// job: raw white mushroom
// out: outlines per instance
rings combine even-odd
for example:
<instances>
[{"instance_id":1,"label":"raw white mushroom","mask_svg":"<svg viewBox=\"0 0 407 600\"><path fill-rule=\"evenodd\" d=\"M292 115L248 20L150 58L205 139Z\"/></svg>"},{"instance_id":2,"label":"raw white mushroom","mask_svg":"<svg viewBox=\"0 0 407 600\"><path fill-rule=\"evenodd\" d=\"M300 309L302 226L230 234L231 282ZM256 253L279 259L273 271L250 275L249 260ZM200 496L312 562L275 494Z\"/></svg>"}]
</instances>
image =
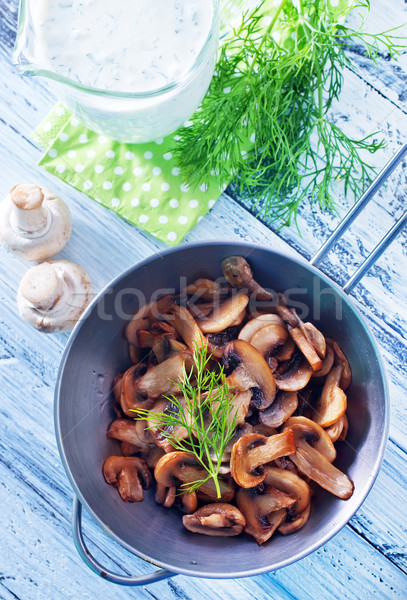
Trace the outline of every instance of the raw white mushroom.
<instances>
[{"instance_id":1,"label":"raw white mushroom","mask_svg":"<svg viewBox=\"0 0 407 600\"><path fill-rule=\"evenodd\" d=\"M13 187L8 195L0 205L0 241L9 251L30 262L47 260L61 251L68 241L71 233L71 217L67 205L58 197L50 191L33 184L20 184Z\"/></svg>"},{"instance_id":2,"label":"raw white mushroom","mask_svg":"<svg viewBox=\"0 0 407 600\"><path fill-rule=\"evenodd\" d=\"M29 269L21 280L17 297L18 308L22 317L36 328L45 333L70 331L74 326L91 300L93 291L91 282L86 272L77 264L62 259L42 263Z\"/></svg>"}]
</instances>

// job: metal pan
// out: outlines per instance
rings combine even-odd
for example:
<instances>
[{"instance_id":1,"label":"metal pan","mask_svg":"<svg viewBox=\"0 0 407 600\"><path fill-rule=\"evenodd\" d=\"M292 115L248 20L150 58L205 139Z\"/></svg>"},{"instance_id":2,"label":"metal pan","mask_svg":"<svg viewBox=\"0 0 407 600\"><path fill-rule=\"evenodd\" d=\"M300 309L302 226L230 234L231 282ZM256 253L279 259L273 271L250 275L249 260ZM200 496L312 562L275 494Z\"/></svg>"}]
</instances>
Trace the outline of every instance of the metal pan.
<instances>
[{"instance_id":1,"label":"metal pan","mask_svg":"<svg viewBox=\"0 0 407 600\"><path fill-rule=\"evenodd\" d=\"M389 416L386 380L377 345L358 311L340 288L310 264L255 245L236 243L211 242L184 246L155 255L125 271L100 292L72 333L64 353L58 374L55 397L55 424L58 445L63 464L75 493L73 533L78 551L89 567L106 579L123 585L144 585L179 573L196 577L229 578L251 576L275 570L290 564L311 553L335 535L355 513L372 487L381 463L388 435ZM182 276L191 282L198 277L221 277L220 261L230 255L241 255L247 258L257 279L263 286L280 291L290 290L291 299L305 304L310 310L308 317L328 336L334 338L343 349L351 364L353 377L348 396L349 433L346 443L342 444L335 464L353 480L356 491L347 502L322 491L314 498L310 520L303 529L289 536L276 535L261 548L246 535L229 538L214 538L192 534L184 528L178 511L165 509L155 503L152 490L146 492L144 502L132 504L122 502L116 490L105 483L102 473L102 461L111 454L119 454L117 443L106 439L106 430L114 418L110 390L114 376L129 366L128 349L123 333L126 322L139 307L142 298L133 290L140 290L148 301L157 289L177 287ZM157 566L158 570L146 576L130 577L114 573L105 568L92 557L84 542L81 525L82 504L108 534L133 553ZM351 212L345 225L352 220L377 189L372 186ZM381 183L391 172L407 150L404 146L379 176ZM316 264L332 246L329 241L311 262ZM375 251L377 256L395 235L385 238ZM362 274L360 270L345 287L349 291ZM332 244L340 237L334 232Z\"/></svg>"}]
</instances>

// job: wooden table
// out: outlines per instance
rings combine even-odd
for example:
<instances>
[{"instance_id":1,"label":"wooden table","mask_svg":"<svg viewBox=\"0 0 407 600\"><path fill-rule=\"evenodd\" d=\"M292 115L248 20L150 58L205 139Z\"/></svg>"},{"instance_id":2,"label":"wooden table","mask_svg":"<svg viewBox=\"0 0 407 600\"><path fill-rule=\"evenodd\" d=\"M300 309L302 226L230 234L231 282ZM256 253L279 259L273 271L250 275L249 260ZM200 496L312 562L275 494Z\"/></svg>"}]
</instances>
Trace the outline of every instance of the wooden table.
<instances>
[{"instance_id":1,"label":"wooden table","mask_svg":"<svg viewBox=\"0 0 407 600\"><path fill-rule=\"evenodd\" d=\"M134 589L115 587L92 574L82 563L70 537L72 492L62 467L55 443L52 406L56 371L68 335L41 335L20 319L16 310L15 293L28 264L0 250L0 400L0 497L1 501L0 598L29 600L90 599L112 595L117 600L133 597L141 598L210 600L279 598L283 600L332 598L344 599L407 598L406 512L407 419L406 406L407 326L406 231L391 246L352 294L382 349L388 375L391 400L391 430L384 463L375 486L360 510L337 536L312 555L280 571L249 579L231 580L207 580L178 577L143 588ZM40 80L17 77L9 61L16 31L17 0L0 0L0 191L3 197L14 184L32 180L52 189L68 200L73 216L73 236L61 256L79 263L88 270L97 291L124 269L165 246L35 166L42 152L31 140L31 131L56 101ZM334 109L336 117L355 137L379 130L388 142L388 148L372 158L380 168L407 137L407 53L396 63L392 60L381 60L377 70L354 48L349 51L356 70L346 69L344 93ZM242 204L225 193L184 242L214 239L244 240L309 258L337 223L339 218L302 208L299 218L302 238L294 228L277 233L254 218ZM405 164L393 176L322 266L323 271L342 284L405 208L406 183ZM148 572L152 568L111 541L89 518L84 520L90 548L106 564L133 574ZM404 0L375 0L368 24L375 31L407 21ZM342 215L352 201L340 197Z\"/></svg>"}]
</instances>

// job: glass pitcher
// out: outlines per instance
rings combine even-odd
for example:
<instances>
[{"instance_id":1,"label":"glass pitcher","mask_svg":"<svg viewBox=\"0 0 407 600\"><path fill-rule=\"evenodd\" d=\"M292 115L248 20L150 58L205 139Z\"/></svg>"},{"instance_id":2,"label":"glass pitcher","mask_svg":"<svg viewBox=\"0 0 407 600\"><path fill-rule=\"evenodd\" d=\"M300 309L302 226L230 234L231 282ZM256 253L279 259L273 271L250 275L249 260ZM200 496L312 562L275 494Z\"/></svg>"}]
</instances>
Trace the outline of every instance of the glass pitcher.
<instances>
[{"instance_id":1,"label":"glass pitcher","mask_svg":"<svg viewBox=\"0 0 407 600\"><path fill-rule=\"evenodd\" d=\"M94 131L105 134L121 142L134 142L139 143L151 141L169 134L177 129L189 118L198 106L208 88L215 66L219 37L219 0L207 0L213 2L212 20L210 30L203 46L190 69L179 78L162 87L146 92L119 92L89 87L49 69L40 40L39 14L40 4L39 0L21 0L16 41L13 56L13 61L17 71L22 75L39 76L46 78L58 98L63 100L70 111L87 126Z\"/></svg>"}]
</instances>

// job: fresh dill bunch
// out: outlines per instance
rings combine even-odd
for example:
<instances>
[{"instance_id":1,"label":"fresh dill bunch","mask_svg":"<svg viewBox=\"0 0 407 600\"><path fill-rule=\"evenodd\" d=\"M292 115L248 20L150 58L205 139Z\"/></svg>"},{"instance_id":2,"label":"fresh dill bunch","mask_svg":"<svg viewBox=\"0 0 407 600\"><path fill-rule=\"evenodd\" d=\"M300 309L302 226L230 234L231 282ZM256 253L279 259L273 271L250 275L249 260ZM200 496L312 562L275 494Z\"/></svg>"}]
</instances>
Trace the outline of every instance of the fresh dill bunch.
<instances>
[{"instance_id":1,"label":"fresh dill bunch","mask_svg":"<svg viewBox=\"0 0 407 600\"><path fill-rule=\"evenodd\" d=\"M363 32L363 24L370 7L369 0L355 0L354 4L341 10L331 7L329 0L282 0L265 31L263 19L267 14L267 0L263 0L257 8L244 14L240 25L223 45L209 90L190 126L180 129L174 151L184 176L190 184L209 183L209 176L218 176L220 187L230 181L241 197L251 201L252 209L269 221L288 226L296 217L300 204L307 198L322 209L335 210L333 183L341 181L345 191L358 195L370 180L375 170L363 157L384 147L384 141L376 141L374 133L358 140L350 137L327 116L333 101L338 99L342 88L344 67L352 64L344 52L352 40L362 44L367 55L375 62L383 46L391 57L405 47L393 33L397 28L374 35ZM365 11L356 30L345 24L346 17L352 12ZM280 32L291 32L290 42L278 43Z\"/></svg>"},{"instance_id":2,"label":"fresh dill bunch","mask_svg":"<svg viewBox=\"0 0 407 600\"><path fill-rule=\"evenodd\" d=\"M193 358L194 364L190 372L187 372L184 363L182 381L176 383L182 394L182 400L175 395L165 398L169 403L164 412L157 412L145 409L135 409L136 419L149 421L150 429L159 428L161 435L167 439L176 450L192 453L208 474L205 478L181 485L183 492L190 493L199 489L201 485L209 480L213 479L218 498L222 497L219 482L219 471L226 446L235 433L237 410L233 402L235 396L231 391L227 383L222 365L215 371L209 367L212 355L208 353L205 345L200 346L196 345ZM183 440L176 434L179 427L186 429L187 437Z\"/></svg>"}]
</instances>

